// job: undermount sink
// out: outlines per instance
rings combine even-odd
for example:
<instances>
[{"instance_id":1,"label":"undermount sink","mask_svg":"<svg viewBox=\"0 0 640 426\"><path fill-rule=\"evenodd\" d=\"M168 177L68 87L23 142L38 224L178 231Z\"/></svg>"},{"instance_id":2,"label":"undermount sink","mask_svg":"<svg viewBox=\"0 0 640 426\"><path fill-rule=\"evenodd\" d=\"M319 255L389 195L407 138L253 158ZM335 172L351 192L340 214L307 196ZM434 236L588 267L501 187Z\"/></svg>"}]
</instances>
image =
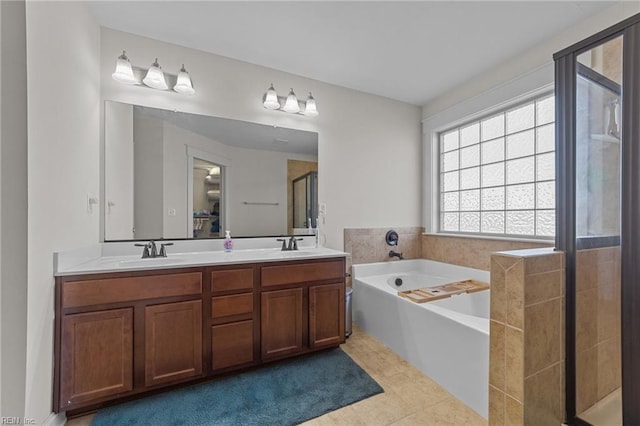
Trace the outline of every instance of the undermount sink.
<instances>
[{"instance_id":1,"label":"undermount sink","mask_svg":"<svg viewBox=\"0 0 640 426\"><path fill-rule=\"evenodd\" d=\"M128 260L121 261L116 264L119 267L128 267L151 266L161 266L169 264L173 264L182 263L186 260L182 258L170 257L158 257L156 258L142 258L138 259Z\"/></svg>"}]
</instances>

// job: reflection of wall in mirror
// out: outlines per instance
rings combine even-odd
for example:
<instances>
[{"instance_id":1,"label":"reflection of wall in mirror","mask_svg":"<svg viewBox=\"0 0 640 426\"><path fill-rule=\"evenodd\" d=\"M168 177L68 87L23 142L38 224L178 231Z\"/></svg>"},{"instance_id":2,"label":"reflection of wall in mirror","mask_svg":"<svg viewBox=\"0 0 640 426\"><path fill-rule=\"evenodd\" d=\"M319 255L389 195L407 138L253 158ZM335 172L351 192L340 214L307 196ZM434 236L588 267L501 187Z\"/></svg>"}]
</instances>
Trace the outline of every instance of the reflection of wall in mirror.
<instances>
[{"instance_id":1,"label":"reflection of wall in mirror","mask_svg":"<svg viewBox=\"0 0 640 426\"><path fill-rule=\"evenodd\" d=\"M229 164L226 168L225 177L227 181L227 194L225 200L228 212L225 228L231 230L233 236L268 236L285 234L287 230L286 201L287 194L286 183L286 162L289 157L308 159L309 156L287 153L239 148L226 145L165 122L164 129L164 180L166 188L164 192L165 208L183 209L175 217L167 218L164 231L165 238L184 238L184 221L187 215L184 176L187 176L186 161L184 161L185 145L229 160ZM245 205L243 201L270 203L278 203L278 205Z\"/></svg>"},{"instance_id":2,"label":"reflection of wall in mirror","mask_svg":"<svg viewBox=\"0 0 640 426\"><path fill-rule=\"evenodd\" d=\"M105 126L107 133L105 137L111 141L110 149L105 150L105 163L118 169L105 172L105 192L106 196L105 217L105 233L108 239L119 240L128 240L134 238L133 230L134 224L134 178L133 155L134 146L133 141L133 106L119 103L106 103Z\"/></svg>"}]
</instances>

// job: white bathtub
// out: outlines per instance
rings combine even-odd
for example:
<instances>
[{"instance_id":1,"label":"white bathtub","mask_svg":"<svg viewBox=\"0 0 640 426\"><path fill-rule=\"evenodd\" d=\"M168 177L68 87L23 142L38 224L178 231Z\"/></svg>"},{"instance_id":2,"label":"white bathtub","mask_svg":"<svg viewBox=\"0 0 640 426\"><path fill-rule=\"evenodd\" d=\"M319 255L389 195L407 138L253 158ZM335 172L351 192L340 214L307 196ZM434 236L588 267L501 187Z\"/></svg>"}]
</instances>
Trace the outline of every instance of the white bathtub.
<instances>
[{"instance_id":1,"label":"white bathtub","mask_svg":"<svg viewBox=\"0 0 640 426\"><path fill-rule=\"evenodd\" d=\"M396 291L434 286L470 278L489 283L489 272L421 259L358 265L353 265L353 319L356 324L449 391L484 418L488 417L489 322L489 290L459 295L437 301L419 304L398 296ZM396 286L396 278L402 279L402 286Z\"/></svg>"}]
</instances>

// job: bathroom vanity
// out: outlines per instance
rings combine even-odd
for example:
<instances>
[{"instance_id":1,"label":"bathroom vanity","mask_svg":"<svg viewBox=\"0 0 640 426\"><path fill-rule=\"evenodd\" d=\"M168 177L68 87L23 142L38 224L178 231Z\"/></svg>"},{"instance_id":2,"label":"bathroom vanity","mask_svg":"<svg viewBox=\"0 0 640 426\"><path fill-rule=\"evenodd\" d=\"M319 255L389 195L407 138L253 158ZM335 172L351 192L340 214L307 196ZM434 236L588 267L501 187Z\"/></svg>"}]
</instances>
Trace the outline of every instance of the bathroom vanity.
<instances>
[{"instance_id":1,"label":"bathroom vanity","mask_svg":"<svg viewBox=\"0 0 640 426\"><path fill-rule=\"evenodd\" d=\"M99 259L56 276L54 411L67 411L72 415L92 410L111 402L124 400L170 387L204 380L274 361L340 345L345 339L345 253L326 249L315 249L299 255L265 251L249 255L238 253L215 255L195 254L176 261L179 266L149 258L148 268L144 261L126 260L113 263Z\"/></svg>"}]
</instances>

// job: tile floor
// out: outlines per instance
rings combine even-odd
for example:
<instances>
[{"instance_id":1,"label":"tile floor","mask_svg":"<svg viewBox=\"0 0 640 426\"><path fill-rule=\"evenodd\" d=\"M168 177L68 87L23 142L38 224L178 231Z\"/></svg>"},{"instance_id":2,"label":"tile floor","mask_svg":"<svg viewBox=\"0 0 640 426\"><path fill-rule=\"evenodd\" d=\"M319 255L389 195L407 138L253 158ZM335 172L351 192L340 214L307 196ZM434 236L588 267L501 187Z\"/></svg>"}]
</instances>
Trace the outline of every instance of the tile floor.
<instances>
[{"instance_id":1,"label":"tile floor","mask_svg":"<svg viewBox=\"0 0 640 426\"><path fill-rule=\"evenodd\" d=\"M621 388L619 388L615 391L607 396L583 413L579 415L579 417L595 426L623 426L622 415L622 399Z\"/></svg>"},{"instance_id":2,"label":"tile floor","mask_svg":"<svg viewBox=\"0 0 640 426\"><path fill-rule=\"evenodd\" d=\"M342 408L306 422L305 426L340 425L390 425L399 426L418 425L441 426L449 425L486 426L488 422L437 384L383 345L371 336L354 326L353 334L341 348L385 389L383 393ZM90 424L93 414L67 421L68 426L86 426Z\"/></svg>"}]
</instances>

